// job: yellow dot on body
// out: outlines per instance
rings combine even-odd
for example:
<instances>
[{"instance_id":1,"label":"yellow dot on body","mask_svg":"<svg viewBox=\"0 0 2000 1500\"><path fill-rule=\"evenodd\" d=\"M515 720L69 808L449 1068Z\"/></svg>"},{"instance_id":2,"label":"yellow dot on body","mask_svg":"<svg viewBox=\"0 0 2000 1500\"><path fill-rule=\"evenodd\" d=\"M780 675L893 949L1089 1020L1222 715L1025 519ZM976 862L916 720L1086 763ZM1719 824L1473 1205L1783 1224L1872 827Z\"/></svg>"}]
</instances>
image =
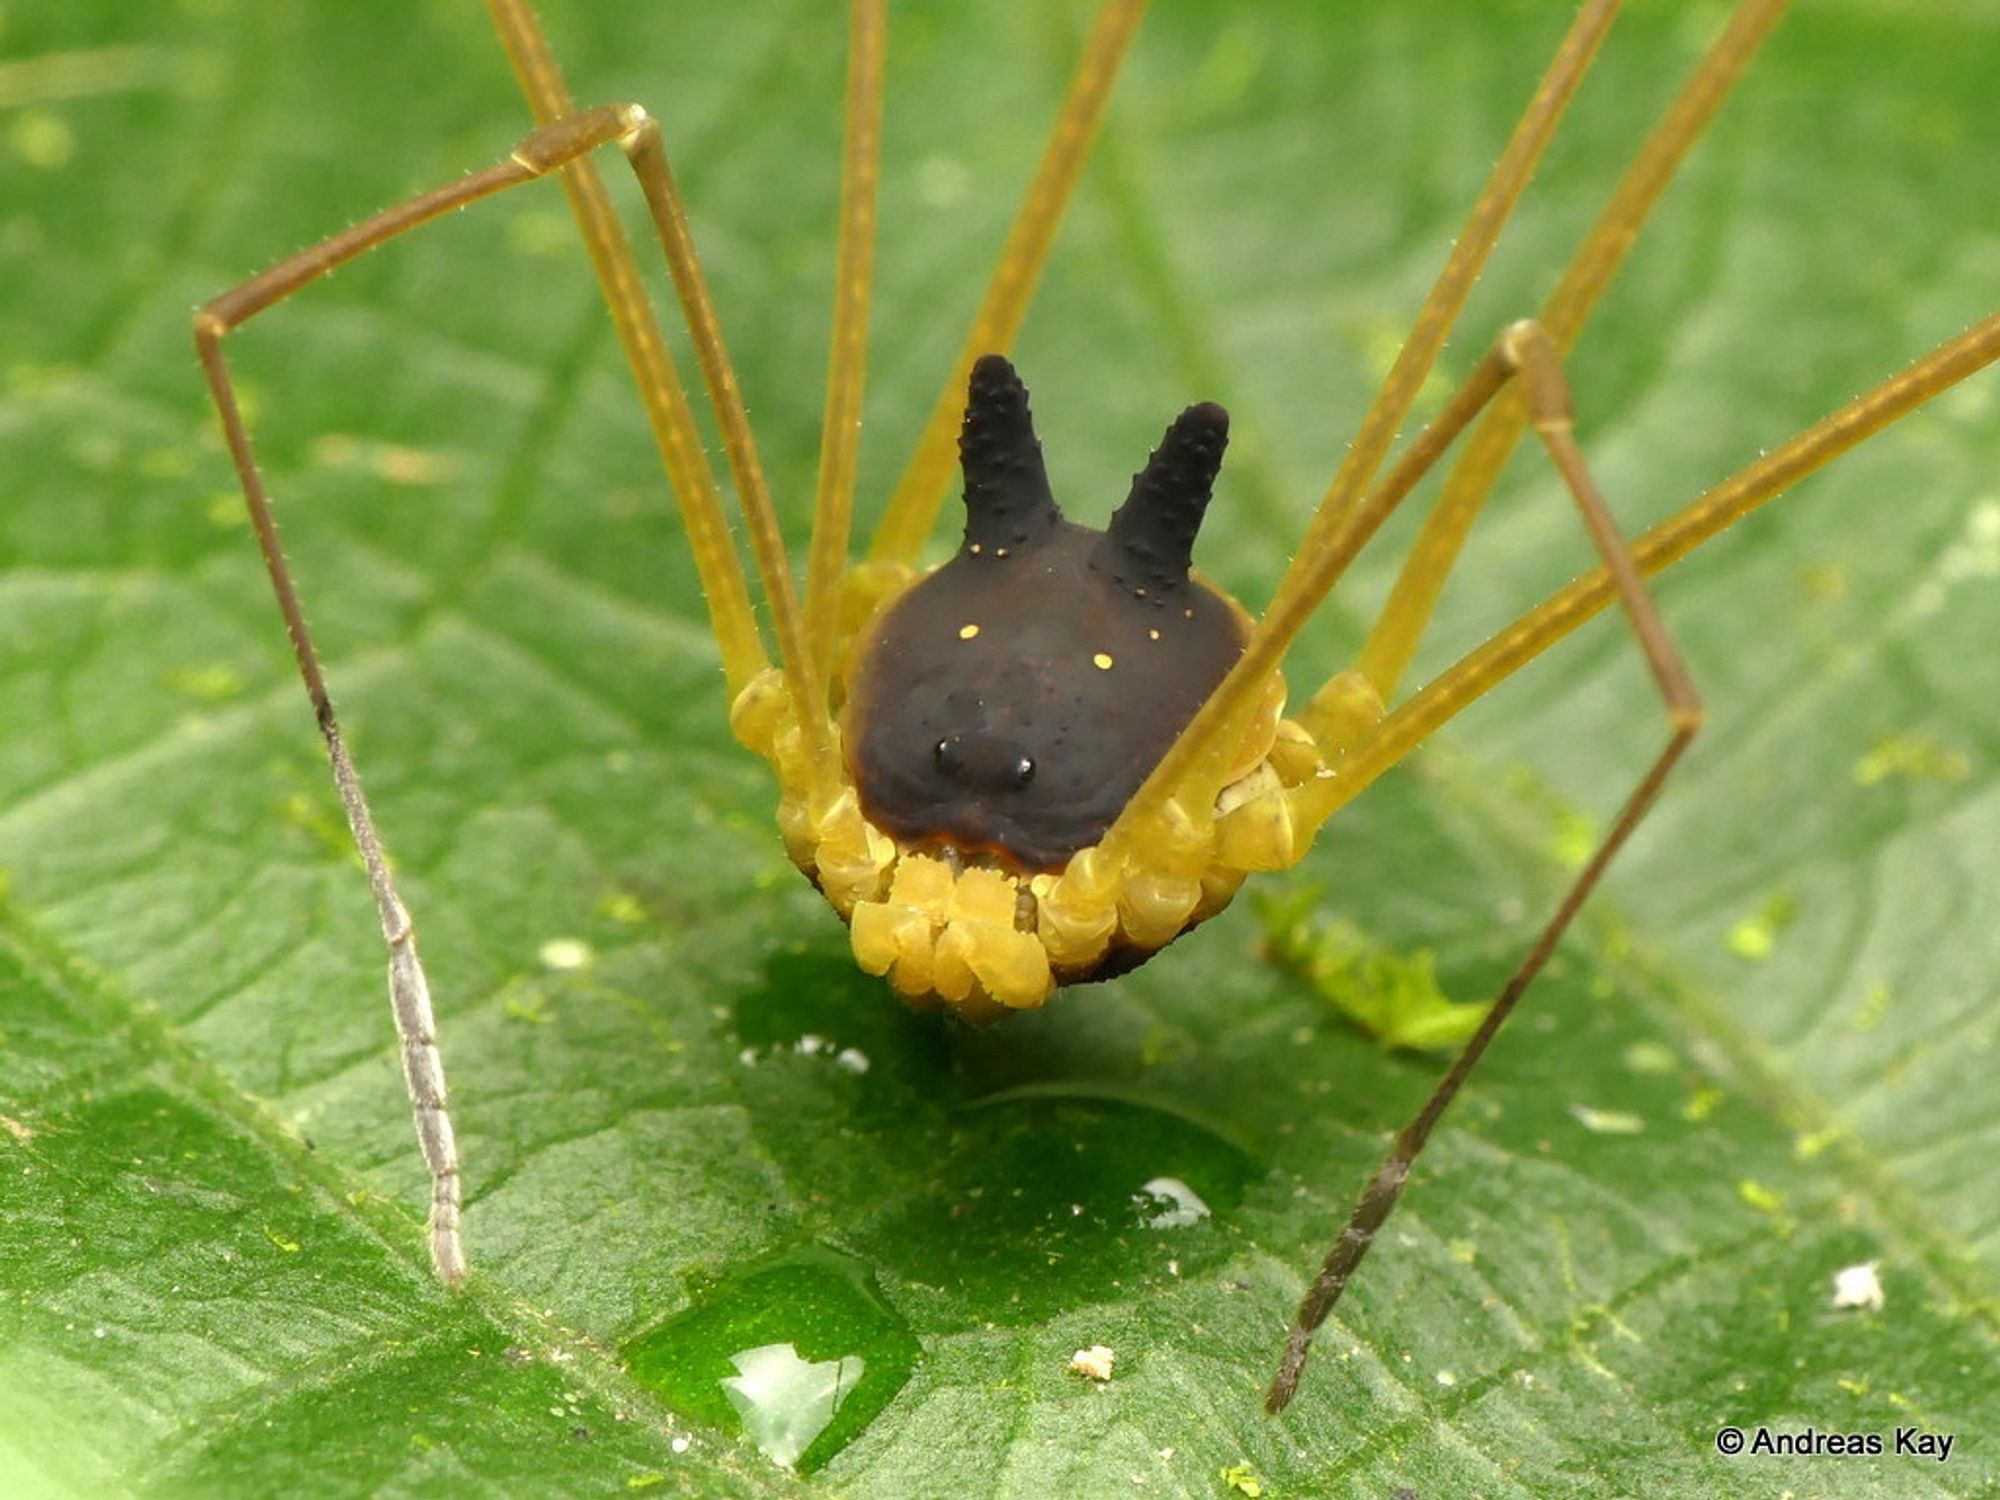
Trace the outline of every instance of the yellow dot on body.
<instances>
[{"instance_id":1,"label":"yellow dot on body","mask_svg":"<svg viewBox=\"0 0 2000 1500\"><path fill-rule=\"evenodd\" d=\"M1149 639L1156 641L1161 639L1161 633L1156 627L1148 630Z\"/></svg>"},{"instance_id":2,"label":"yellow dot on body","mask_svg":"<svg viewBox=\"0 0 2000 1500\"><path fill-rule=\"evenodd\" d=\"M960 627L958 634L961 640L971 640L979 635L981 627L975 623L968 623Z\"/></svg>"},{"instance_id":3,"label":"yellow dot on body","mask_svg":"<svg viewBox=\"0 0 2000 1500\"><path fill-rule=\"evenodd\" d=\"M1092 659L1095 666L1101 670L1110 670L1114 664L1114 658L1106 653L1100 652L1093 655Z\"/></svg>"}]
</instances>

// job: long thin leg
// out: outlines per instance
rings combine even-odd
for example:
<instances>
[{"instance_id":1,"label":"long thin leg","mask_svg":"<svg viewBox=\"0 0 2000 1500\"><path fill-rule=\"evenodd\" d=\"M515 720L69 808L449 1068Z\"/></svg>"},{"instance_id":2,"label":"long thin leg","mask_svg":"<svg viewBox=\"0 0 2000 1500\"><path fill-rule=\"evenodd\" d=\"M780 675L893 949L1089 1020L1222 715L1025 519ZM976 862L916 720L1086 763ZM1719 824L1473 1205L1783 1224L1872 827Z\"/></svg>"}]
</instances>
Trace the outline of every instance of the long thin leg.
<instances>
[{"instance_id":1,"label":"long thin leg","mask_svg":"<svg viewBox=\"0 0 2000 1500\"><path fill-rule=\"evenodd\" d=\"M821 794L829 793L835 770L826 701L815 696L812 660L779 524L740 390L699 261L658 122L634 107L633 129L621 140L652 213L718 424L766 598L798 727ZM594 168L579 162L567 176L571 201L649 407L685 407L685 396L662 347L657 362L644 350L659 343L659 331L639 292L629 249ZM538 120L566 113L570 99L528 0L489 0L489 9ZM704 463L686 477L696 485L714 485ZM672 471L678 450L668 461L677 495L682 481Z\"/></svg>"},{"instance_id":2,"label":"long thin leg","mask_svg":"<svg viewBox=\"0 0 2000 1500\"><path fill-rule=\"evenodd\" d=\"M839 235L826 396L806 590L806 634L814 652L815 701L825 702L839 620L841 584L847 566L865 375L879 164L886 23L884 0L851 0L846 115Z\"/></svg>"},{"instance_id":3,"label":"long thin leg","mask_svg":"<svg viewBox=\"0 0 2000 1500\"><path fill-rule=\"evenodd\" d=\"M1647 138L1543 308L1539 319L1563 354L1569 352L1600 297L1616 275L1654 207L1787 6L1788 0L1744 0ZM1527 407L1518 394L1509 394L1485 417L1448 473L1441 492L1354 664L1384 701L1394 695L1466 537L1527 425Z\"/></svg>"},{"instance_id":4,"label":"long thin leg","mask_svg":"<svg viewBox=\"0 0 2000 1500\"><path fill-rule=\"evenodd\" d=\"M1210 806L1238 741L1242 716L1254 711L1289 646L1344 568L1340 533L1352 527L1374 474L1431 368L1501 230L1616 15L1618 0L1590 0L1574 21L1485 187L1315 516L1292 564L1236 664L1127 804L1099 845L1106 863L1120 865L1133 847L1172 840L1169 806L1179 798L1188 809Z\"/></svg>"},{"instance_id":5,"label":"long thin leg","mask_svg":"<svg viewBox=\"0 0 2000 1500\"><path fill-rule=\"evenodd\" d=\"M686 530L720 648L727 690L733 701L768 664L743 574L698 428L602 178L590 161L578 158L562 174L562 180L628 360ZM547 126L576 112L527 0L489 0L490 10L538 124Z\"/></svg>"},{"instance_id":6,"label":"long thin leg","mask_svg":"<svg viewBox=\"0 0 2000 1500\"><path fill-rule=\"evenodd\" d=\"M1061 218L1097 135L1119 67L1146 8L1147 0L1105 0L1086 43L1034 178L1013 225L980 308L936 400L909 465L896 486L869 549L870 560L913 562L932 531L957 461L956 444L968 374L975 360L985 353L1009 353L1037 285Z\"/></svg>"},{"instance_id":7,"label":"long thin leg","mask_svg":"<svg viewBox=\"0 0 2000 1500\"><path fill-rule=\"evenodd\" d=\"M808 646L783 539L742 396L698 258L657 120L635 109L633 129L620 140L643 191L669 265L719 427L766 595L797 722L820 795L829 795L836 774L827 701L814 695L813 653Z\"/></svg>"},{"instance_id":8,"label":"long thin leg","mask_svg":"<svg viewBox=\"0 0 2000 1500\"><path fill-rule=\"evenodd\" d=\"M1649 809L1701 724L1701 704L1682 660L1641 581L1637 564L1600 494L1574 438L1569 393L1554 340L1538 323L1515 323L1501 338L1499 350L1514 372L1532 424L1578 506L1610 580L1631 621L1667 711L1671 733L1590 859L1474 1034L1415 1117L1399 1131L1384 1162L1360 1196L1347 1223L1301 1303L1279 1369L1266 1396L1265 1409L1274 1416L1289 1404L1315 1336L1401 1195L1411 1169L1437 1123L1622 846Z\"/></svg>"},{"instance_id":9,"label":"long thin leg","mask_svg":"<svg viewBox=\"0 0 2000 1500\"><path fill-rule=\"evenodd\" d=\"M2000 315L1968 330L1713 489L1668 521L1646 532L1628 551L1618 542L1593 488L1569 437L1566 409L1549 425L1539 418L1551 402L1524 379L1527 399L1560 470L1584 509L1606 564L1558 592L1474 651L1355 742L1324 778L1299 789L1305 804L1294 815L1312 827L1350 800L1450 718L1618 598L1627 603L1669 708L1673 733L1484 1021L1415 1118L1400 1131L1302 1302L1265 1406L1274 1415L1292 1398L1315 1332L1330 1312L1401 1194L1411 1168L1437 1121L1618 851L1650 807L1699 722L1699 710L1682 666L1636 579L1664 569L1810 473L2000 357ZM1558 355L1545 335L1520 347L1533 363L1555 370Z\"/></svg>"},{"instance_id":10,"label":"long thin leg","mask_svg":"<svg viewBox=\"0 0 2000 1500\"><path fill-rule=\"evenodd\" d=\"M1631 551L1642 576L1662 571L1803 478L1948 389L2000 359L2000 314L1978 323L1718 485L1637 539ZM1602 567L1563 587L1472 651L1366 733L1317 781L1304 788L1295 816L1317 823L1354 798L1445 723L1616 600L1615 582Z\"/></svg>"},{"instance_id":11,"label":"long thin leg","mask_svg":"<svg viewBox=\"0 0 2000 1500\"><path fill-rule=\"evenodd\" d=\"M501 162L371 217L264 272L208 303L194 316L195 339L291 645L329 755L336 787L366 870L389 952L389 990L420 1145L431 1176L430 1248L439 1275L450 1284L462 1280L467 1269L459 1229L460 1199L459 1165L427 981L417 950L414 927L399 894L352 760L346 750L320 663L285 559L270 500L259 471L221 344L227 333L344 263L419 225L500 191L539 178L600 145L630 136L643 112L624 106L590 110L537 130Z\"/></svg>"}]
</instances>

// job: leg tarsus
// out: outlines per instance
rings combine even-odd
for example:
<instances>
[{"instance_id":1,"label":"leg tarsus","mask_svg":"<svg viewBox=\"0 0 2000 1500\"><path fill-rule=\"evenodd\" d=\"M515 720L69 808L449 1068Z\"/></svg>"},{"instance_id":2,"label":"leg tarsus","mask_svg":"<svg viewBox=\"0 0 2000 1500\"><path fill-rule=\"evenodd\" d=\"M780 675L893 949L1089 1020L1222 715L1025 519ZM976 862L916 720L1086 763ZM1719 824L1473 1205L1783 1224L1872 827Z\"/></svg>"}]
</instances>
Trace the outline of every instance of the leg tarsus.
<instances>
[{"instance_id":1,"label":"leg tarsus","mask_svg":"<svg viewBox=\"0 0 2000 1500\"><path fill-rule=\"evenodd\" d=\"M1348 1222L1300 1303L1277 1373L1267 1391L1264 1406L1268 1415L1280 1414L1294 1396L1315 1335L1332 1310L1403 1192L1410 1172L1436 1124L1530 984L1546 964L1561 937L1619 849L1653 805L1667 777L1694 737L1695 727L1675 727L1588 864L1575 881L1475 1033L1414 1118L1399 1131L1388 1155L1354 1205Z\"/></svg>"},{"instance_id":2,"label":"leg tarsus","mask_svg":"<svg viewBox=\"0 0 2000 1500\"><path fill-rule=\"evenodd\" d=\"M365 868L389 955L389 989L416 1131L432 1181L429 1245L439 1276L455 1285L467 1272L460 1231L460 1173L431 998L408 910L401 899L355 766L346 748L319 658L282 547L273 509L253 451L222 343L231 331L346 262L441 215L563 167L597 147L642 133L649 121L635 106L608 106L576 113L534 130L507 159L383 211L285 260L205 304L194 316L195 341L289 640L325 746L339 799Z\"/></svg>"},{"instance_id":3,"label":"leg tarsus","mask_svg":"<svg viewBox=\"0 0 2000 1500\"><path fill-rule=\"evenodd\" d=\"M1631 548L1619 531L1574 438L1569 389L1555 343L1541 323L1527 319L1507 326L1492 350L1519 383L1531 422L1572 496L1619 594L1661 695L1670 726L1668 742L1649 765L1608 832L1473 1035L1419 1111L1398 1134L1384 1162L1356 1202L1347 1223L1299 1306L1278 1372L1266 1395L1266 1413L1278 1415L1293 1397L1317 1330L1331 1311L1405 1187L1411 1169L1434 1128L1623 845L1650 808L1701 724L1702 706L1681 656L1642 583ZM1457 431L1471 419L1469 412L1457 418Z\"/></svg>"}]
</instances>

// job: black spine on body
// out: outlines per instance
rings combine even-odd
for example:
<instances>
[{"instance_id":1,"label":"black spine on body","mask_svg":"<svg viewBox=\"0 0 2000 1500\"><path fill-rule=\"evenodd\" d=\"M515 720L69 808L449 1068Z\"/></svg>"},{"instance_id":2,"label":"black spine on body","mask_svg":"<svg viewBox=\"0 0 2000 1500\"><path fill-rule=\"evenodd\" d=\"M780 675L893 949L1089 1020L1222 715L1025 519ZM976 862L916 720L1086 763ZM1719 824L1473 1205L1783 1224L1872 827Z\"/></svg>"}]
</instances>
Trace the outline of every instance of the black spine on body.
<instances>
[{"instance_id":1,"label":"black spine on body","mask_svg":"<svg viewBox=\"0 0 2000 1500\"><path fill-rule=\"evenodd\" d=\"M1011 363L998 354L979 357L972 368L960 442L966 511L965 548L989 555L1030 546L1047 537L1062 520L1045 471L1041 447L1033 428L1027 390Z\"/></svg>"},{"instance_id":2,"label":"black spine on body","mask_svg":"<svg viewBox=\"0 0 2000 1500\"><path fill-rule=\"evenodd\" d=\"M1228 439L1228 417L1222 406L1204 402L1184 410L1169 427L1144 469L1136 475L1127 498L1111 518L1101 553L1120 582L1155 595L1175 593L1187 583L1195 539L1211 497Z\"/></svg>"}]
</instances>

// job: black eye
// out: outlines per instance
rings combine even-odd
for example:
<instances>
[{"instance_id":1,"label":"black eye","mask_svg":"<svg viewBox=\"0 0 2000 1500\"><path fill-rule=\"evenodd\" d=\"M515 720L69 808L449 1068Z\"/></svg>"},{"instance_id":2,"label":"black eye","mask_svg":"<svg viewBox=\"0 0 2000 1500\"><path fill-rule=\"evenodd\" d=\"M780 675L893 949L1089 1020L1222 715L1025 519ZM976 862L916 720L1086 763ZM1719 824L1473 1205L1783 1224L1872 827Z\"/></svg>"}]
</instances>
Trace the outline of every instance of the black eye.
<instances>
[{"instance_id":1,"label":"black eye","mask_svg":"<svg viewBox=\"0 0 2000 1500\"><path fill-rule=\"evenodd\" d=\"M936 768L941 772L949 774L957 769L959 757L954 742L948 738L940 738L933 747L933 758Z\"/></svg>"},{"instance_id":2,"label":"black eye","mask_svg":"<svg viewBox=\"0 0 2000 1500\"><path fill-rule=\"evenodd\" d=\"M1029 757L1023 756L1016 760L1011 770L1012 782L1015 788L1026 788L1033 780L1036 768L1034 760Z\"/></svg>"}]
</instances>

